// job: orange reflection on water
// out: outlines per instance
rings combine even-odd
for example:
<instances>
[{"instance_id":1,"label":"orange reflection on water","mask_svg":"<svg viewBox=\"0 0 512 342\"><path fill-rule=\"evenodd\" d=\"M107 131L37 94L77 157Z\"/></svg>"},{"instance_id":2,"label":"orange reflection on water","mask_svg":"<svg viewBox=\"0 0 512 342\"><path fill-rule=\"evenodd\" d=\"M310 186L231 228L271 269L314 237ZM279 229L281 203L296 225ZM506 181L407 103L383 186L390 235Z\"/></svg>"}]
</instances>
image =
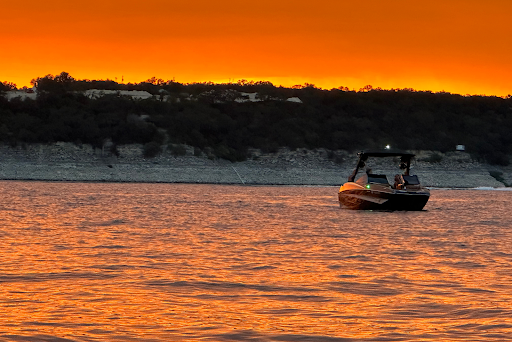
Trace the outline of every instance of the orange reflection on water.
<instances>
[{"instance_id":1,"label":"orange reflection on water","mask_svg":"<svg viewBox=\"0 0 512 342\"><path fill-rule=\"evenodd\" d=\"M510 223L500 207L492 208L454 221L443 210L475 211L475 206L484 194L473 193L466 199L466 209L450 199L453 193L435 192L431 209L417 213L385 213L345 211L337 208L335 188L201 186L185 185L20 183L3 182L10 190L1 210L0 339L61 338L77 341L132 340L192 341L207 340L326 340L333 338L368 340L508 340L512 330L510 255L508 248L512 235L506 227Z\"/></svg>"}]
</instances>

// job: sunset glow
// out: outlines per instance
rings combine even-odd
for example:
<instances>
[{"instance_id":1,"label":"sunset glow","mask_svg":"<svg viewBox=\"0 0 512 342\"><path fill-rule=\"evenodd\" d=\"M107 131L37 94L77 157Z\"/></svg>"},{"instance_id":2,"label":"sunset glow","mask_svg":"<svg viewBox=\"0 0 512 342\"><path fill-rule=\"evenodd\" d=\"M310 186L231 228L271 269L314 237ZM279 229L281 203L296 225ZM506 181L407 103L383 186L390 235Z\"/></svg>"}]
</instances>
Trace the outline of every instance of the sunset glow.
<instances>
[{"instance_id":1,"label":"sunset glow","mask_svg":"<svg viewBox=\"0 0 512 342\"><path fill-rule=\"evenodd\" d=\"M505 0L478 1L474 0L438 0L414 2L399 0L385 2L372 0L362 2L322 0L313 2L301 0L243 2L230 0L211 1L199 0L189 1L149 0L145 2L126 0L98 1L27 0L22 2L12 1L2 5L2 29L0 33L0 81L12 81L20 87L29 85L32 78L65 71L79 79L111 79L120 82L141 82L153 76L166 80L171 79L184 83L209 81L226 82L242 79L271 81L276 85L291 86L308 82L327 89L345 86L356 90L368 84L383 88L413 88L417 90L447 91L455 93L505 96L512 93L512 26L510 22L512 2Z\"/></svg>"}]
</instances>

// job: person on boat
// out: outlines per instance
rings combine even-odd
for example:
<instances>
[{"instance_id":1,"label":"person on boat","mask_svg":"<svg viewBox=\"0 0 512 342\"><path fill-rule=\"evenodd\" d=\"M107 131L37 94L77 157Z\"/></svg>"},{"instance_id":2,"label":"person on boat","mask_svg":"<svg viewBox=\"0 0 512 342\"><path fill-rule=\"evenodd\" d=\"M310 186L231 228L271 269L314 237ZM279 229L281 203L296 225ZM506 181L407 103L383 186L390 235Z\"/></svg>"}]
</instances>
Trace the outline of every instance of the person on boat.
<instances>
[{"instance_id":1,"label":"person on boat","mask_svg":"<svg viewBox=\"0 0 512 342\"><path fill-rule=\"evenodd\" d=\"M394 178L394 188L397 189L401 189L405 186L404 181L402 175L398 174L396 174ZM408 175L407 163L405 161L401 160L399 164L399 168L404 171L403 175Z\"/></svg>"},{"instance_id":2,"label":"person on boat","mask_svg":"<svg viewBox=\"0 0 512 342\"><path fill-rule=\"evenodd\" d=\"M394 178L394 188L397 189L402 189L403 185L403 180L401 176L402 175L396 174Z\"/></svg>"},{"instance_id":3,"label":"person on boat","mask_svg":"<svg viewBox=\"0 0 512 342\"><path fill-rule=\"evenodd\" d=\"M405 170L404 173L404 175L409 175L409 171L407 167L407 163L404 161L400 161L399 167L401 170Z\"/></svg>"}]
</instances>

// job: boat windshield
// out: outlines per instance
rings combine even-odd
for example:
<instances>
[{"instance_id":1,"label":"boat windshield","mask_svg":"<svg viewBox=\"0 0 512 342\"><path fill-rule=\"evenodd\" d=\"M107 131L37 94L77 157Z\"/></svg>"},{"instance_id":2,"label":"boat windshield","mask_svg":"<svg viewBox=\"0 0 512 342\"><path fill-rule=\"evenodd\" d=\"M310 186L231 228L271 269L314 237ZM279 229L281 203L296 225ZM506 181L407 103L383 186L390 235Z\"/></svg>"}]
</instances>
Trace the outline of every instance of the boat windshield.
<instances>
[{"instance_id":1,"label":"boat windshield","mask_svg":"<svg viewBox=\"0 0 512 342\"><path fill-rule=\"evenodd\" d=\"M357 183L364 186L364 185L369 184L380 184L389 185L386 175L382 174L364 174L355 182Z\"/></svg>"},{"instance_id":2,"label":"boat windshield","mask_svg":"<svg viewBox=\"0 0 512 342\"><path fill-rule=\"evenodd\" d=\"M405 183L405 185L419 185L420 183L418 178L417 175L411 175L405 176L407 175L402 175L402 177Z\"/></svg>"},{"instance_id":3,"label":"boat windshield","mask_svg":"<svg viewBox=\"0 0 512 342\"><path fill-rule=\"evenodd\" d=\"M368 177L368 183L376 183L389 185L386 175L382 174L369 174Z\"/></svg>"}]
</instances>

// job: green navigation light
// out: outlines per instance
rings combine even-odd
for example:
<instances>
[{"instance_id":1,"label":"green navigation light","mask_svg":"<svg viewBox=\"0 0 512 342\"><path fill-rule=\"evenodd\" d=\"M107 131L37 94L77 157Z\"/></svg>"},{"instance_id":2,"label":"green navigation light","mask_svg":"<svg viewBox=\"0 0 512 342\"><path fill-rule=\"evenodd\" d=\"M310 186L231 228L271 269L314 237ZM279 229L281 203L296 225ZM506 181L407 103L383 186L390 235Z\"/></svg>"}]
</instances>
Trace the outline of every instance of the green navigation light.
<instances>
[{"instance_id":1,"label":"green navigation light","mask_svg":"<svg viewBox=\"0 0 512 342\"><path fill-rule=\"evenodd\" d=\"M370 184L367 184L366 187L368 189L370 189Z\"/></svg>"}]
</instances>

